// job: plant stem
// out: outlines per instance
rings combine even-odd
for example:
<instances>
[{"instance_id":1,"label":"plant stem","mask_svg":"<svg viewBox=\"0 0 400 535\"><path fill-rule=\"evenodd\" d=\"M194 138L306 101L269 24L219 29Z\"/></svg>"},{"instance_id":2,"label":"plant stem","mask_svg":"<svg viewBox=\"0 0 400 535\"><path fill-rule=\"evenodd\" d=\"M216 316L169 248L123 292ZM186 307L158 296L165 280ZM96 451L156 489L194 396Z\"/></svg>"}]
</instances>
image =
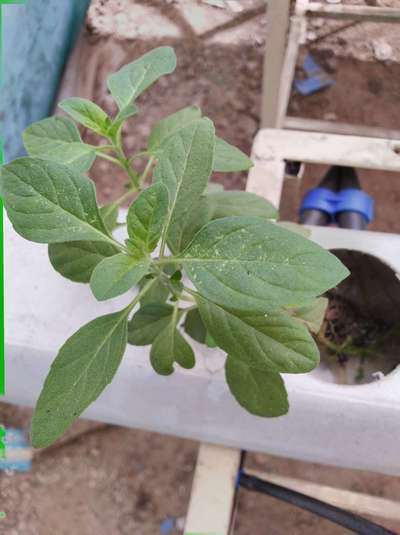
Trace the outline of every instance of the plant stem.
<instances>
[{"instance_id":1,"label":"plant stem","mask_svg":"<svg viewBox=\"0 0 400 535\"><path fill-rule=\"evenodd\" d=\"M158 266L153 264L156 270L157 274L158 277L164 286L166 286L172 295L178 300L193 303L193 298L189 296L183 295L182 291L180 292L176 290L172 284L170 279L167 274L164 273ZM185 289L184 286L183 289Z\"/></svg>"},{"instance_id":2,"label":"plant stem","mask_svg":"<svg viewBox=\"0 0 400 535\"><path fill-rule=\"evenodd\" d=\"M150 171L152 166L155 159L155 157L153 156L151 156L148 161L146 166L141 176L140 175L139 184L140 188L142 188L145 181Z\"/></svg>"},{"instance_id":3,"label":"plant stem","mask_svg":"<svg viewBox=\"0 0 400 535\"><path fill-rule=\"evenodd\" d=\"M155 278L150 280L145 284L145 285L139 292L132 302L128 305L127 310L128 315L134 307L143 297L151 288L153 286L157 279Z\"/></svg>"},{"instance_id":4,"label":"plant stem","mask_svg":"<svg viewBox=\"0 0 400 535\"><path fill-rule=\"evenodd\" d=\"M129 190L116 200L112 202L114 203L112 204L117 204L119 205L123 203L128 197L137 191L137 190L130 188Z\"/></svg>"},{"instance_id":5,"label":"plant stem","mask_svg":"<svg viewBox=\"0 0 400 535\"><path fill-rule=\"evenodd\" d=\"M117 132L113 136L109 138L117 155L117 159L114 158L110 161L116 160L114 163L118 162L118 165L126 171L129 177L133 187L137 190L136 191L140 189L139 176L135 170L131 168L130 160L126 156L122 144L122 124ZM102 157L108 156L103 154L98 155ZM111 159L109 157L105 159Z\"/></svg>"},{"instance_id":6,"label":"plant stem","mask_svg":"<svg viewBox=\"0 0 400 535\"><path fill-rule=\"evenodd\" d=\"M192 303L194 302L192 298L188 296L186 296L182 294L180 296L180 300L185 301L183 302L188 302ZM197 308L197 306L194 307Z\"/></svg>"},{"instance_id":7,"label":"plant stem","mask_svg":"<svg viewBox=\"0 0 400 535\"><path fill-rule=\"evenodd\" d=\"M174 325L175 329L178 321L178 307L179 303L177 302L176 301L173 305L172 321Z\"/></svg>"}]
</instances>

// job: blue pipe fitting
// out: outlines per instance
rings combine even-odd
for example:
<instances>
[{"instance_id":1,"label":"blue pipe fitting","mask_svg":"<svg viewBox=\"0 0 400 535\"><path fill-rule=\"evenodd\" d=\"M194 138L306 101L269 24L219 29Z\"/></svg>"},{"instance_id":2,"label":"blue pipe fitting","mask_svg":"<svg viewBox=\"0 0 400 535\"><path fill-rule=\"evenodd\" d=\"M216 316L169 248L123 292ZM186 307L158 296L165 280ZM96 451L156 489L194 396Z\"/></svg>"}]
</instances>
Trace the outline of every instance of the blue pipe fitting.
<instances>
[{"instance_id":1,"label":"blue pipe fitting","mask_svg":"<svg viewBox=\"0 0 400 535\"><path fill-rule=\"evenodd\" d=\"M355 212L361 214L369 224L374 218L374 201L371 196L359 189L345 189L337 193L325 188L314 188L307 193L304 198L300 210L300 215L306 210L319 210L328 214L333 222L338 214L344 212Z\"/></svg>"}]
</instances>

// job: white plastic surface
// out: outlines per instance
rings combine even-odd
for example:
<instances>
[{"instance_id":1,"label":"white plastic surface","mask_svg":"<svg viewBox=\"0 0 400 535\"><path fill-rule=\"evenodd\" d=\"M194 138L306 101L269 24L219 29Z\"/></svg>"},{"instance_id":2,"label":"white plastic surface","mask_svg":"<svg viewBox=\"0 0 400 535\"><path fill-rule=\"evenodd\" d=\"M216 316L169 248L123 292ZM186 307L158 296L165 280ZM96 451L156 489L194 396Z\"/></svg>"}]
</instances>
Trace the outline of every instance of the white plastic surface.
<instances>
[{"instance_id":1,"label":"white plastic surface","mask_svg":"<svg viewBox=\"0 0 400 535\"><path fill-rule=\"evenodd\" d=\"M289 415L276 419L264 419L251 416L239 407L230 394L225 383L223 369L224 355L218 351L209 351L196 344L198 366L192 371L177 370L172 377L160 377L154 373L148 362L148 349L129 346L114 381L85 413L85 417L103 421L283 456L347 467L373 470L400 476L400 369L378 382L362 386L339 386L322 379L318 370L313 374L285 376L291 407ZM28 406L34 405L50 365L62 343L81 326L98 315L120 309L132 296L126 296L101 304L96 302L87 286L67 281L55 272L48 261L46 246L27 242L16 234L5 216L5 264L6 392L5 401ZM331 248L351 248L374 254L400 272L400 237L386 234L317 228L312 230L314 240Z\"/></svg>"}]
</instances>

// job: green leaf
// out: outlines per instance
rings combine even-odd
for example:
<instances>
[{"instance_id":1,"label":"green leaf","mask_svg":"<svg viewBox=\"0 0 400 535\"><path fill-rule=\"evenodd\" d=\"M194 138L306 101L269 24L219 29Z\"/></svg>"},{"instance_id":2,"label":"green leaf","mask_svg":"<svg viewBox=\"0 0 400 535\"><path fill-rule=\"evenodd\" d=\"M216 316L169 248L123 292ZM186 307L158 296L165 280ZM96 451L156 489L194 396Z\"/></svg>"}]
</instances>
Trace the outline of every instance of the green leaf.
<instances>
[{"instance_id":1,"label":"green leaf","mask_svg":"<svg viewBox=\"0 0 400 535\"><path fill-rule=\"evenodd\" d=\"M200 293L206 298L229 308L265 312L275 306L300 306L335 286L348 275L348 271L336 257L316 244L273 223L257 217L230 217L212 221L197 233L192 242L179 258L187 274Z\"/></svg>"},{"instance_id":2,"label":"green leaf","mask_svg":"<svg viewBox=\"0 0 400 535\"><path fill-rule=\"evenodd\" d=\"M206 336L205 343L209 348L214 348L218 347L215 341L212 337L208 331Z\"/></svg>"},{"instance_id":3,"label":"green leaf","mask_svg":"<svg viewBox=\"0 0 400 535\"><path fill-rule=\"evenodd\" d=\"M275 207L267 200L253 193L242 191L224 191L220 192L210 193L206 195L208 201L210 213L210 219L218 219L230 216L255 216L269 219L273 219L277 217L278 213Z\"/></svg>"},{"instance_id":4,"label":"green leaf","mask_svg":"<svg viewBox=\"0 0 400 535\"><path fill-rule=\"evenodd\" d=\"M180 219L178 224L171 227L168 243L171 251L175 254L182 252L189 244L197 232L210 221L210 208L206 197L202 196L192 207L190 211L185 212Z\"/></svg>"},{"instance_id":5,"label":"green leaf","mask_svg":"<svg viewBox=\"0 0 400 535\"><path fill-rule=\"evenodd\" d=\"M276 417L284 415L288 412L289 406L287 394L284 383L280 375L276 373L262 371L251 368L241 361L229 355L225 365L225 374L227 382L231 392L239 404L253 415L264 417Z\"/></svg>"},{"instance_id":6,"label":"green leaf","mask_svg":"<svg viewBox=\"0 0 400 535\"><path fill-rule=\"evenodd\" d=\"M169 214L167 222L167 236L174 236L176 231L182 224L182 220L197 202L207 184L212 168L215 138L213 123L207 119L200 119L183 128L169 140L164 149L154 172L154 181L164 183L169 191L170 205Z\"/></svg>"},{"instance_id":7,"label":"green leaf","mask_svg":"<svg viewBox=\"0 0 400 535\"><path fill-rule=\"evenodd\" d=\"M101 394L104 389L112 380L118 368L124 354L127 342L127 316L129 311L126 309L119 312L100 317L87 324L75 333L62 347L52 365L37 403L32 423L32 443L35 448L47 447L60 437L89 405Z\"/></svg>"},{"instance_id":8,"label":"green leaf","mask_svg":"<svg viewBox=\"0 0 400 535\"><path fill-rule=\"evenodd\" d=\"M75 282L88 283L95 267L105 258L118 254L119 250L111 244L103 242L85 241L79 241L75 242L50 244L48 248L49 258L54 269L64 277Z\"/></svg>"},{"instance_id":9,"label":"green leaf","mask_svg":"<svg viewBox=\"0 0 400 535\"><path fill-rule=\"evenodd\" d=\"M310 371L319 363L319 351L313 339L304 325L292 318L286 313L275 310L262 314L254 312L234 311L219 306L197 295L196 299L203 322L218 346L231 355L243 361L250 367L268 371L287 373L302 373Z\"/></svg>"},{"instance_id":10,"label":"green leaf","mask_svg":"<svg viewBox=\"0 0 400 535\"><path fill-rule=\"evenodd\" d=\"M213 170L219 172L227 172L244 171L248 170L253 166L253 162L241 151L237 148L231 145L222 139L217 137L216 139L215 152L215 156L213 166Z\"/></svg>"},{"instance_id":11,"label":"green leaf","mask_svg":"<svg viewBox=\"0 0 400 535\"><path fill-rule=\"evenodd\" d=\"M0 193L3 198L8 215L15 229L20 235L29 240L42 243L54 243L86 240L97 241L105 241L113 243L112 239L108 237L96 203L95 187L90 179L64 165L35 158L21 158L2 167L0 177Z\"/></svg>"},{"instance_id":12,"label":"green leaf","mask_svg":"<svg viewBox=\"0 0 400 535\"><path fill-rule=\"evenodd\" d=\"M175 134L184 127L194 121L201 118L201 110L195 106L190 106L176 112L161 120L151 131L148 141L148 151L155 155L161 147L171 136Z\"/></svg>"},{"instance_id":13,"label":"green leaf","mask_svg":"<svg viewBox=\"0 0 400 535\"><path fill-rule=\"evenodd\" d=\"M167 218L169 201L168 190L162 183L157 183L144 190L130 206L127 217L127 228L131 243L139 253L145 254L153 251L157 245Z\"/></svg>"},{"instance_id":14,"label":"green leaf","mask_svg":"<svg viewBox=\"0 0 400 535\"><path fill-rule=\"evenodd\" d=\"M158 277L156 281L142 298L140 302L142 307L151 304L161 304L166 302L170 293L167 287L163 284ZM145 280L139 284L140 289L142 289L144 285L147 281Z\"/></svg>"},{"instance_id":15,"label":"green leaf","mask_svg":"<svg viewBox=\"0 0 400 535\"><path fill-rule=\"evenodd\" d=\"M205 345L207 336L207 331L199 312L197 308L189 311L186 316L184 324L184 329L187 334L196 341Z\"/></svg>"},{"instance_id":16,"label":"green leaf","mask_svg":"<svg viewBox=\"0 0 400 535\"><path fill-rule=\"evenodd\" d=\"M169 323L159 334L153 343L150 354L150 361L155 371L162 375L168 375L172 374L174 370L173 365L175 361L184 368L189 369L193 368L195 364L195 356L191 347L176 328L176 322L172 316Z\"/></svg>"},{"instance_id":17,"label":"green leaf","mask_svg":"<svg viewBox=\"0 0 400 535\"><path fill-rule=\"evenodd\" d=\"M136 285L148 273L151 261L150 258L140 259L121 253L105 259L97 265L92 274L90 281L90 285L93 293L97 300L101 301L113 298L123 294Z\"/></svg>"},{"instance_id":18,"label":"green leaf","mask_svg":"<svg viewBox=\"0 0 400 535\"><path fill-rule=\"evenodd\" d=\"M192 206L191 210L185 213L181 218L178 225L173 226L170 231L168 244L172 252L176 254L184 250L189 244L197 232L208 223L212 220L230 216L249 215L271 219L277 217L277 211L268 201L254 194L241 191L229 191L223 192L219 191L201 196L197 203Z\"/></svg>"},{"instance_id":19,"label":"green leaf","mask_svg":"<svg viewBox=\"0 0 400 535\"><path fill-rule=\"evenodd\" d=\"M304 323L310 331L316 334L320 331L325 315L327 308L329 302L327 298L322 297L315 300L312 304L297 308L289 311L294 317Z\"/></svg>"},{"instance_id":20,"label":"green leaf","mask_svg":"<svg viewBox=\"0 0 400 535\"><path fill-rule=\"evenodd\" d=\"M83 173L89 170L93 163L96 156L94 147L83 143L78 130L74 123L67 118L55 117L51 117L32 124L23 132L23 139L26 150L30 156L52 161L67 165L75 170Z\"/></svg>"},{"instance_id":21,"label":"green leaf","mask_svg":"<svg viewBox=\"0 0 400 535\"><path fill-rule=\"evenodd\" d=\"M67 113L75 120L87 128L101 135L106 135L111 122L110 118L108 116L99 106L87 99L74 97L76 98L69 98L62 101L58 106Z\"/></svg>"},{"instance_id":22,"label":"green leaf","mask_svg":"<svg viewBox=\"0 0 400 535\"><path fill-rule=\"evenodd\" d=\"M176 57L172 47L159 47L149 52L130 64L124 66L117 72L112 75L108 78L108 86L112 95L116 101L120 110L122 111L131 105L139 95L163 75L171 73L175 70L176 64Z\"/></svg>"},{"instance_id":23,"label":"green leaf","mask_svg":"<svg viewBox=\"0 0 400 535\"><path fill-rule=\"evenodd\" d=\"M144 306L137 311L129 322L128 327L128 342L133 345L143 346L152 344L160 333L162 331L170 324L174 308L173 306L165 304L152 304Z\"/></svg>"},{"instance_id":24,"label":"green leaf","mask_svg":"<svg viewBox=\"0 0 400 535\"><path fill-rule=\"evenodd\" d=\"M119 205L115 203L111 203L103 206L99 209L100 214L105 226L110 233L117 227L117 223L119 212Z\"/></svg>"}]
</instances>

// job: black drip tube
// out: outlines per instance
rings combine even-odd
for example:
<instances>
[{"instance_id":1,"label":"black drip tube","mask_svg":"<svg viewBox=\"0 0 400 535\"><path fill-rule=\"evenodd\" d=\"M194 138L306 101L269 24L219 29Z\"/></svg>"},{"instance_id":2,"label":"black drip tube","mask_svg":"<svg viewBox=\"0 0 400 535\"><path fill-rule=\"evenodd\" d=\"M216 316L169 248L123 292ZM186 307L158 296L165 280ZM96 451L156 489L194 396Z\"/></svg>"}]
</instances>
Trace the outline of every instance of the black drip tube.
<instances>
[{"instance_id":1,"label":"black drip tube","mask_svg":"<svg viewBox=\"0 0 400 535\"><path fill-rule=\"evenodd\" d=\"M252 475L249 475L242 471L239 476L238 481L239 486L248 490L265 494L271 496L295 506L308 511L339 525L359 535L400 535L359 516L298 492L269 482Z\"/></svg>"}]
</instances>

